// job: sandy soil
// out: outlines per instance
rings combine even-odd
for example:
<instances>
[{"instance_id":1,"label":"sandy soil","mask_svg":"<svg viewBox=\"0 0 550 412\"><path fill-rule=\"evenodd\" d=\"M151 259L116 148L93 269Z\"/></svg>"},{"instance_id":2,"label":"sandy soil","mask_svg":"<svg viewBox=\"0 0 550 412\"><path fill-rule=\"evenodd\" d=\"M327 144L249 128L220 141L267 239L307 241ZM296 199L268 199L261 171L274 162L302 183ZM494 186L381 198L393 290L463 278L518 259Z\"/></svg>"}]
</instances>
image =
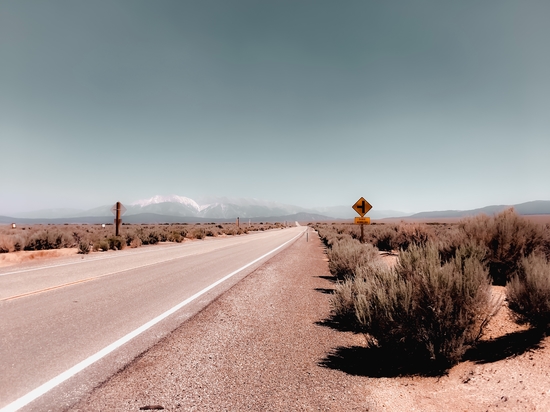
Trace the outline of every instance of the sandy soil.
<instances>
[{"instance_id":1,"label":"sandy soil","mask_svg":"<svg viewBox=\"0 0 550 412\"><path fill-rule=\"evenodd\" d=\"M78 248L63 248L65 249L60 249L37 251L22 251L7 253L0 253L0 267L9 266L32 261L64 257L78 254Z\"/></svg>"},{"instance_id":2,"label":"sandy soil","mask_svg":"<svg viewBox=\"0 0 550 412\"><path fill-rule=\"evenodd\" d=\"M402 376L385 367L383 359L376 359L365 349L362 335L339 331L329 320L329 299L333 284L330 279L323 247L319 239L310 235L310 243L301 239L261 267L120 372L71 409L75 411L136 411L148 407L160 407L172 411L202 410L341 411L441 411L451 412L503 410L512 411L550 411L550 377L548 339L517 325L512 321L505 301L490 325L482 345L466 354L466 360L450 370L447 375L435 377ZM505 293L501 287L493 290L496 297Z\"/></svg>"}]
</instances>

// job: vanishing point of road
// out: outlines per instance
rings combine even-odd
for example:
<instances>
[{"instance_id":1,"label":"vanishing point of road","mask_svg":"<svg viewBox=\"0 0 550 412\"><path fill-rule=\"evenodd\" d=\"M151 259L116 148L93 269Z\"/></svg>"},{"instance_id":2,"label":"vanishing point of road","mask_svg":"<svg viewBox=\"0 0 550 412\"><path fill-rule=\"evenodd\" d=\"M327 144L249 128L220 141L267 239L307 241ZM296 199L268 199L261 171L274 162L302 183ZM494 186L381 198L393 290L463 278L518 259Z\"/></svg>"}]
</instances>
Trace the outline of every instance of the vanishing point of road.
<instances>
[{"instance_id":1,"label":"vanishing point of road","mask_svg":"<svg viewBox=\"0 0 550 412\"><path fill-rule=\"evenodd\" d=\"M222 293L304 233L307 228L295 227L224 238L212 238L202 241L173 244L67 258L47 263L21 265L0 269L0 412L23 410L28 411L63 410L160 340Z\"/></svg>"}]
</instances>

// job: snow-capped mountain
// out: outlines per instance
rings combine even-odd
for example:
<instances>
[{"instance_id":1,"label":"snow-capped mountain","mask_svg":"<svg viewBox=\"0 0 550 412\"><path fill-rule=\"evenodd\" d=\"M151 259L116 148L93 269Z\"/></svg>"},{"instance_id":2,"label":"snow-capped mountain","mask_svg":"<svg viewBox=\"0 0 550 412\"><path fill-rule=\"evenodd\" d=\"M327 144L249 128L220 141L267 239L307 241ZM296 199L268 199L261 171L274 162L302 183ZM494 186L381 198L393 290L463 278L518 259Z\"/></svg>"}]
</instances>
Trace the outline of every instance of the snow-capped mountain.
<instances>
[{"instance_id":1,"label":"snow-capped mountain","mask_svg":"<svg viewBox=\"0 0 550 412\"><path fill-rule=\"evenodd\" d=\"M139 206L143 208L153 204L170 203L177 203L185 205L195 209L198 211L202 210L200 205L192 199L186 197L175 195L163 196L157 195L147 199L139 200L134 202L129 205L132 206Z\"/></svg>"},{"instance_id":2,"label":"snow-capped mountain","mask_svg":"<svg viewBox=\"0 0 550 412\"><path fill-rule=\"evenodd\" d=\"M289 215L301 212L315 212L300 207L255 199L231 198L224 198L210 197L201 199L200 202L194 200L186 197L174 195L168 196L157 196L147 199L139 200L130 204L127 208L126 215L141 213L152 213L175 216L211 218L215 219L224 218L232 219L237 217L246 218Z\"/></svg>"}]
</instances>

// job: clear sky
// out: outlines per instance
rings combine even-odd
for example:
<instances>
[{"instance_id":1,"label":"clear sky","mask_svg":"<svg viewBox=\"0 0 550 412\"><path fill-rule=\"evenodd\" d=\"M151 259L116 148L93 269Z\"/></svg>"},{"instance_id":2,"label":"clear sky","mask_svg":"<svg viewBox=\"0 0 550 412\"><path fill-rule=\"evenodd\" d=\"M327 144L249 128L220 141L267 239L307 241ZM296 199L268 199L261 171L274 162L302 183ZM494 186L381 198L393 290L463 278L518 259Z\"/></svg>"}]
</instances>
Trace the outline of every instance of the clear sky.
<instances>
[{"instance_id":1,"label":"clear sky","mask_svg":"<svg viewBox=\"0 0 550 412\"><path fill-rule=\"evenodd\" d=\"M175 194L195 198L204 195L259 198L308 207L352 204L362 195L376 208L410 212L468 208L550 199L550 2L521 0L345 1L180 0L176 1L95 1L1 0L0 5L0 215L46 208L72 207L86 209L118 201L129 202L157 195Z\"/></svg>"}]
</instances>

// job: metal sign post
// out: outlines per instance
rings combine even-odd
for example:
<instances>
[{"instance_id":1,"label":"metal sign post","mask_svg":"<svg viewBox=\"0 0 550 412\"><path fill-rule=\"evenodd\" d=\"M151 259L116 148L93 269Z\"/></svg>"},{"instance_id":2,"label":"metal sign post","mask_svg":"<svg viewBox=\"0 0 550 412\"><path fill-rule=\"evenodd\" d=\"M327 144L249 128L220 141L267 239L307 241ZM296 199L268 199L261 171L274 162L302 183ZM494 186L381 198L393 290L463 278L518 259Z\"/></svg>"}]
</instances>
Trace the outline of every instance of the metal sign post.
<instances>
[{"instance_id":1,"label":"metal sign post","mask_svg":"<svg viewBox=\"0 0 550 412\"><path fill-rule=\"evenodd\" d=\"M363 217L372 207L362 196L352 207L361 217L356 217L354 224L360 224L361 228L361 232L360 243L364 243L364 224L370 224L370 217Z\"/></svg>"}]
</instances>

